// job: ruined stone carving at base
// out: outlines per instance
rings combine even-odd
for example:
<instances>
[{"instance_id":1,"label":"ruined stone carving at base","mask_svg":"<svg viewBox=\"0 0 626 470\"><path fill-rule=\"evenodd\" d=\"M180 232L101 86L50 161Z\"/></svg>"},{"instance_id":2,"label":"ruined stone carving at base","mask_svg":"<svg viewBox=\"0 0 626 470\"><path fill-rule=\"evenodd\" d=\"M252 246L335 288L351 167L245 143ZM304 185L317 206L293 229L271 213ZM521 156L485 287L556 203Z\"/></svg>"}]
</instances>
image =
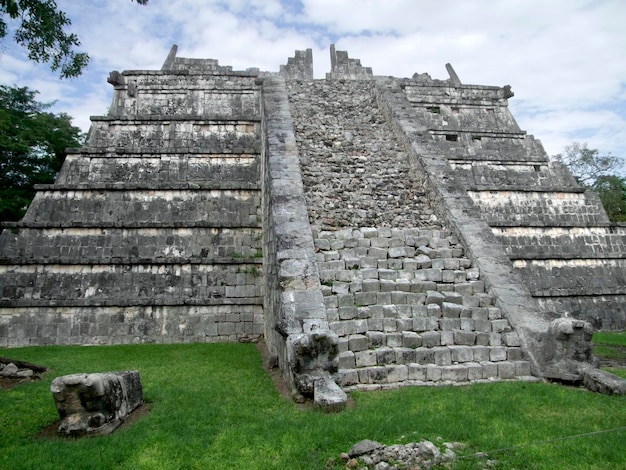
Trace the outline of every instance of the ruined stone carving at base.
<instances>
[{"instance_id":1,"label":"ruined stone carving at base","mask_svg":"<svg viewBox=\"0 0 626 470\"><path fill-rule=\"evenodd\" d=\"M75 374L58 377L50 385L61 420L58 430L59 433L68 436L95 435L109 434L125 421L128 415L143 402L143 391L138 370L118 372L83 374Z\"/></svg>"}]
</instances>

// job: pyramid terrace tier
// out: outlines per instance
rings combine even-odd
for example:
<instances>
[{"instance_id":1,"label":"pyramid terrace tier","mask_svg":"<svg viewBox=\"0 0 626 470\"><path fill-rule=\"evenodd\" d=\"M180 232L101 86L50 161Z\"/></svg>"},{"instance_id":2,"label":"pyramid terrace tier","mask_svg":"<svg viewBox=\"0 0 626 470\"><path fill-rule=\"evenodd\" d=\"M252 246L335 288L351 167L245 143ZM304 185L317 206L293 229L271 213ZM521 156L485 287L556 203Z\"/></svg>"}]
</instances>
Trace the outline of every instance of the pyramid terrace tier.
<instances>
[{"instance_id":1,"label":"pyramid terrace tier","mask_svg":"<svg viewBox=\"0 0 626 470\"><path fill-rule=\"evenodd\" d=\"M156 305L33 307L0 308L0 347L47 345L164 343L249 341L259 338L264 331L262 305L234 303L221 305L192 305L172 306Z\"/></svg>"},{"instance_id":2,"label":"pyramid terrace tier","mask_svg":"<svg viewBox=\"0 0 626 470\"><path fill-rule=\"evenodd\" d=\"M626 327L626 294L595 294L589 295L579 294L581 295L561 296L540 296L535 298L545 312L552 312L552 318L559 318L564 311L575 318L583 319L591 323L596 330L605 330L623 331Z\"/></svg>"},{"instance_id":3,"label":"pyramid terrace tier","mask_svg":"<svg viewBox=\"0 0 626 470\"><path fill-rule=\"evenodd\" d=\"M262 304L262 266L258 263L253 264L211 265L191 264L169 265L150 264L138 265L0 265L3 282L0 298L0 307L58 306L139 305L194 305L232 303L242 303Z\"/></svg>"},{"instance_id":4,"label":"pyramid terrace tier","mask_svg":"<svg viewBox=\"0 0 626 470\"><path fill-rule=\"evenodd\" d=\"M144 117L135 119L92 118L92 126L88 135L86 145L92 149L111 149L122 148L128 151L138 151L160 153L161 149L186 149L190 148L207 153L259 153L259 121L255 118L226 120L222 117L209 118L168 116L167 119L157 119L151 120Z\"/></svg>"},{"instance_id":5,"label":"pyramid terrace tier","mask_svg":"<svg viewBox=\"0 0 626 470\"><path fill-rule=\"evenodd\" d=\"M254 264L261 263L262 247L262 236L260 228L183 228L24 228L4 231L0 237L1 253L0 264L75 264L78 260L85 264L139 264L148 263L179 264L183 263L196 264Z\"/></svg>"},{"instance_id":6,"label":"pyramid terrace tier","mask_svg":"<svg viewBox=\"0 0 626 470\"><path fill-rule=\"evenodd\" d=\"M234 74L227 75L193 74L169 71L153 73L127 71L115 76L115 93L111 114L118 116L151 115L197 115L220 114L234 116L259 115L258 87L254 82L256 77Z\"/></svg>"},{"instance_id":7,"label":"pyramid terrace tier","mask_svg":"<svg viewBox=\"0 0 626 470\"><path fill-rule=\"evenodd\" d=\"M459 162L489 162L496 161L507 164L531 164L548 165L548 158L540 143L530 136L503 133L499 134L493 133L484 136L477 133L447 129L449 130L431 131L432 141L437 144L441 154L446 156L448 161Z\"/></svg>"},{"instance_id":8,"label":"pyramid terrace tier","mask_svg":"<svg viewBox=\"0 0 626 470\"><path fill-rule=\"evenodd\" d=\"M508 190L533 188L551 191L562 190L576 190L580 187L564 166L549 162L502 162L498 160L471 160L465 159L453 160L449 159L448 163L454 172L455 181L465 185L468 189L481 190L496 188Z\"/></svg>"},{"instance_id":9,"label":"pyramid terrace tier","mask_svg":"<svg viewBox=\"0 0 626 470\"><path fill-rule=\"evenodd\" d=\"M423 103L439 103L442 105L449 105L452 107L500 106L505 107L508 103L508 97L512 96L505 88L494 86L472 85L466 85L456 86L449 81L433 80L426 81L416 80L404 80L400 83L400 87L404 92L407 99L412 105L416 106Z\"/></svg>"},{"instance_id":10,"label":"pyramid terrace tier","mask_svg":"<svg viewBox=\"0 0 626 470\"><path fill-rule=\"evenodd\" d=\"M246 185L259 184L259 155L254 153L222 154L178 152L174 153L150 153L82 152L69 154L57 179L56 184L85 185L111 184L164 185L172 186L187 184L199 185L203 184L220 185Z\"/></svg>"},{"instance_id":11,"label":"pyramid terrace tier","mask_svg":"<svg viewBox=\"0 0 626 470\"><path fill-rule=\"evenodd\" d=\"M521 275L533 296L546 296L550 297L588 295L626 295L626 259L579 259L572 259L517 260L513 262L513 266Z\"/></svg>"},{"instance_id":12,"label":"pyramid terrace tier","mask_svg":"<svg viewBox=\"0 0 626 470\"><path fill-rule=\"evenodd\" d=\"M124 191L92 190L78 190L76 191L38 191L23 221L23 225L45 227L155 227L203 226L222 227L259 227L261 218L260 191L240 190L146 190Z\"/></svg>"},{"instance_id":13,"label":"pyramid terrace tier","mask_svg":"<svg viewBox=\"0 0 626 470\"><path fill-rule=\"evenodd\" d=\"M595 227L496 227L492 229L494 234L501 242L506 252L512 260L522 259L526 260L539 259L573 259L580 258L599 259L622 258L626 257L626 227L618 226L607 226Z\"/></svg>"},{"instance_id":14,"label":"pyramid terrace tier","mask_svg":"<svg viewBox=\"0 0 626 470\"><path fill-rule=\"evenodd\" d=\"M599 199L588 194L577 191L565 192L540 192L532 190L525 191L468 191L468 194L482 213L489 225L493 227L521 226L608 226L609 221Z\"/></svg>"}]
</instances>

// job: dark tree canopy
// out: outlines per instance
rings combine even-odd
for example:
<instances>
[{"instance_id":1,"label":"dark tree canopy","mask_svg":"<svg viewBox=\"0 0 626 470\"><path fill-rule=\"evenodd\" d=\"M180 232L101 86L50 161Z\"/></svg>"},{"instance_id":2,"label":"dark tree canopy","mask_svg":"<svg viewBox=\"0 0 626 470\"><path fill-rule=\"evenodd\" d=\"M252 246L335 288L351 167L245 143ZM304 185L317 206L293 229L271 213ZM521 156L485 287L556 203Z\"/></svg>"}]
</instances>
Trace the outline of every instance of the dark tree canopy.
<instances>
[{"instance_id":1,"label":"dark tree canopy","mask_svg":"<svg viewBox=\"0 0 626 470\"><path fill-rule=\"evenodd\" d=\"M38 102L35 97L38 92L23 88L0 86L0 221L19 220L24 214L34 195L34 184L53 183L64 161L66 147L80 147L82 141L80 129L71 124L71 119L66 113L54 114L46 110L52 105Z\"/></svg>"},{"instance_id":2,"label":"dark tree canopy","mask_svg":"<svg viewBox=\"0 0 626 470\"><path fill-rule=\"evenodd\" d=\"M65 13L59 10L54 0L0 0L0 40L8 34L8 21L13 20L18 22L14 37L15 43L28 49L28 59L40 63L49 63L53 71L60 70L61 78L77 77L87 65L89 61L89 54L75 50L81 45L77 35L65 31L72 23ZM138 4L146 5L149 0L136 0Z\"/></svg>"},{"instance_id":3,"label":"dark tree canopy","mask_svg":"<svg viewBox=\"0 0 626 470\"><path fill-rule=\"evenodd\" d=\"M602 176L597 179L592 188L599 196L610 220L617 222L626 222L626 178L613 175L608 176Z\"/></svg>"}]
</instances>

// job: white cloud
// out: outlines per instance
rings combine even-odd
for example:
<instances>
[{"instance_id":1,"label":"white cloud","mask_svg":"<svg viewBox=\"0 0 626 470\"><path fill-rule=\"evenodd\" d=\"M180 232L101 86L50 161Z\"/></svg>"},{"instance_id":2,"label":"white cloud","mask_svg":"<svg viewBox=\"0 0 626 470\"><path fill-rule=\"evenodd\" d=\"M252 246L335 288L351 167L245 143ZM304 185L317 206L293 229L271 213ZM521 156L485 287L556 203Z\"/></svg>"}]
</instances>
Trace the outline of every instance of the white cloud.
<instances>
[{"instance_id":1,"label":"white cloud","mask_svg":"<svg viewBox=\"0 0 626 470\"><path fill-rule=\"evenodd\" d=\"M464 84L511 85L516 95L509 103L520 126L542 140L549 154L555 153L572 140L586 141L602 150L626 155L625 133L626 109L626 30L623 26L626 4L623 0L480 0L451 1L406 0L153 0L145 8L129 0L56 0L73 21L72 30L77 33L93 61L82 78L62 82L43 65L32 65L16 48L9 46L0 59L0 83L27 85L40 90L41 101L59 100L58 109L76 116L76 122L85 127L89 115L104 113L113 93L105 78L112 69L159 69L173 43L178 43L180 56L216 59L239 70L253 67L275 71L298 49L313 48L315 73L320 79L329 70L328 47L331 41L380 75L411 76L425 71L435 78L447 78L444 63L451 62Z\"/></svg>"}]
</instances>

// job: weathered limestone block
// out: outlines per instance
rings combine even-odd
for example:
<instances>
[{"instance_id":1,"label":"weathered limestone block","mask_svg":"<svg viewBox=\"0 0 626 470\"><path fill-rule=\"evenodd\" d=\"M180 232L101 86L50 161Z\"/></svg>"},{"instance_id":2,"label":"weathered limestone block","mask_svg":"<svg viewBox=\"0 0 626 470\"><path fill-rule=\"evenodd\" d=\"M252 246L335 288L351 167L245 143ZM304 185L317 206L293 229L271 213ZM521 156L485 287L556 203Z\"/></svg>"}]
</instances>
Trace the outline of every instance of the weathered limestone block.
<instances>
[{"instance_id":1,"label":"weathered limestone block","mask_svg":"<svg viewBox=\"0 0 626 470\"><path fill-rule=\"evenodd\" d=\"M591 339L593 332L591 325L587 322L570 318L560 318L551 322L548 332L549 336L553 339L553 358L563 360L572 360L580 362L587 362L591 363L593 360Z\"/></svg>"},{"instance_id":2,"label":"weathered limestone block","mask_svg":"<svg viewBox=\"0 0 626 470\"><path fill-rule=\"evenodd\" d=\"M50 385L61 420L58 430L59 433L68 436L109 434L119 426L133 410L143 402L143 391L138 370L118 372L83 374L75 374L58 377Z\"/></svg>"},{"instance_id":3,"label":"weathered limestone block","mask_svg":"<svg viewBox=\"0 0 626 470\"><path fill-rule=\"evenodd\" d=\"M548 332L548 341L546 347L546 359L547 364L544 371L544 378L570 382L582 382L589 390L607 394L626 394L626 380L612 374L597 369L597 359L593 357L591 340L593 331L591 324L587 322L570 318L559 318L551 322Z\"/></svg>"},{"instance_id":4,"label":"weathered limestone block","mask_svg":"<svg viewBox=\"0 0 626 470\"><path fill-rule=\"evenodd\" d=\"M339 359L338 348L339 339L336 334L330 331L318 331L310 334L291 335L288 339L287 344L290 367L289 368L293 375L293 381L298 392L304 396L313 397L315 404L330 411L335 411L341 409L347 401L347 395L331 380L331 375L338 372Z\"/></svg>"},{"instance_id":5,"label":"weathered limestone block","mask_svg":"<svg viewBox=\"0 0 626 470\"><path fill-rule=\"evenodd\" d=\"M548 334L550 339L549 346L553 355L548 357L553 359L546 368L544 376L549 379L577 382L581 381L588 389L601 393L610 394L626 394L626 381L618 376L597 369L597 359L593 356L591 339L593 331L591 324L585 321L568 318L560 318L551 322Z\"/></svg>"},{"instance_id":6,"label":"weathered limestone block","mask_svg":"<svg viewBox=\"0 0 626 470\"><path fill-rule=\"evenodd\" d=\"M316 407L328 412L337 412L343 410L346 405L347 397L345 393L329 375L325 374L314 381L314 403Z\"/></svg>"},{"instance_id":7,"label":"weathered limestone block","mask_svg":"<svg viewBox=\"0 0 626 470\"><path fill-rule=\"evenodd\" d=\"M618 376L596 368L590 365L584 364L579 369L583 379L583 383L587 389L604 394L626 394L626 380Z\"/></svg>"}]
</instances>

